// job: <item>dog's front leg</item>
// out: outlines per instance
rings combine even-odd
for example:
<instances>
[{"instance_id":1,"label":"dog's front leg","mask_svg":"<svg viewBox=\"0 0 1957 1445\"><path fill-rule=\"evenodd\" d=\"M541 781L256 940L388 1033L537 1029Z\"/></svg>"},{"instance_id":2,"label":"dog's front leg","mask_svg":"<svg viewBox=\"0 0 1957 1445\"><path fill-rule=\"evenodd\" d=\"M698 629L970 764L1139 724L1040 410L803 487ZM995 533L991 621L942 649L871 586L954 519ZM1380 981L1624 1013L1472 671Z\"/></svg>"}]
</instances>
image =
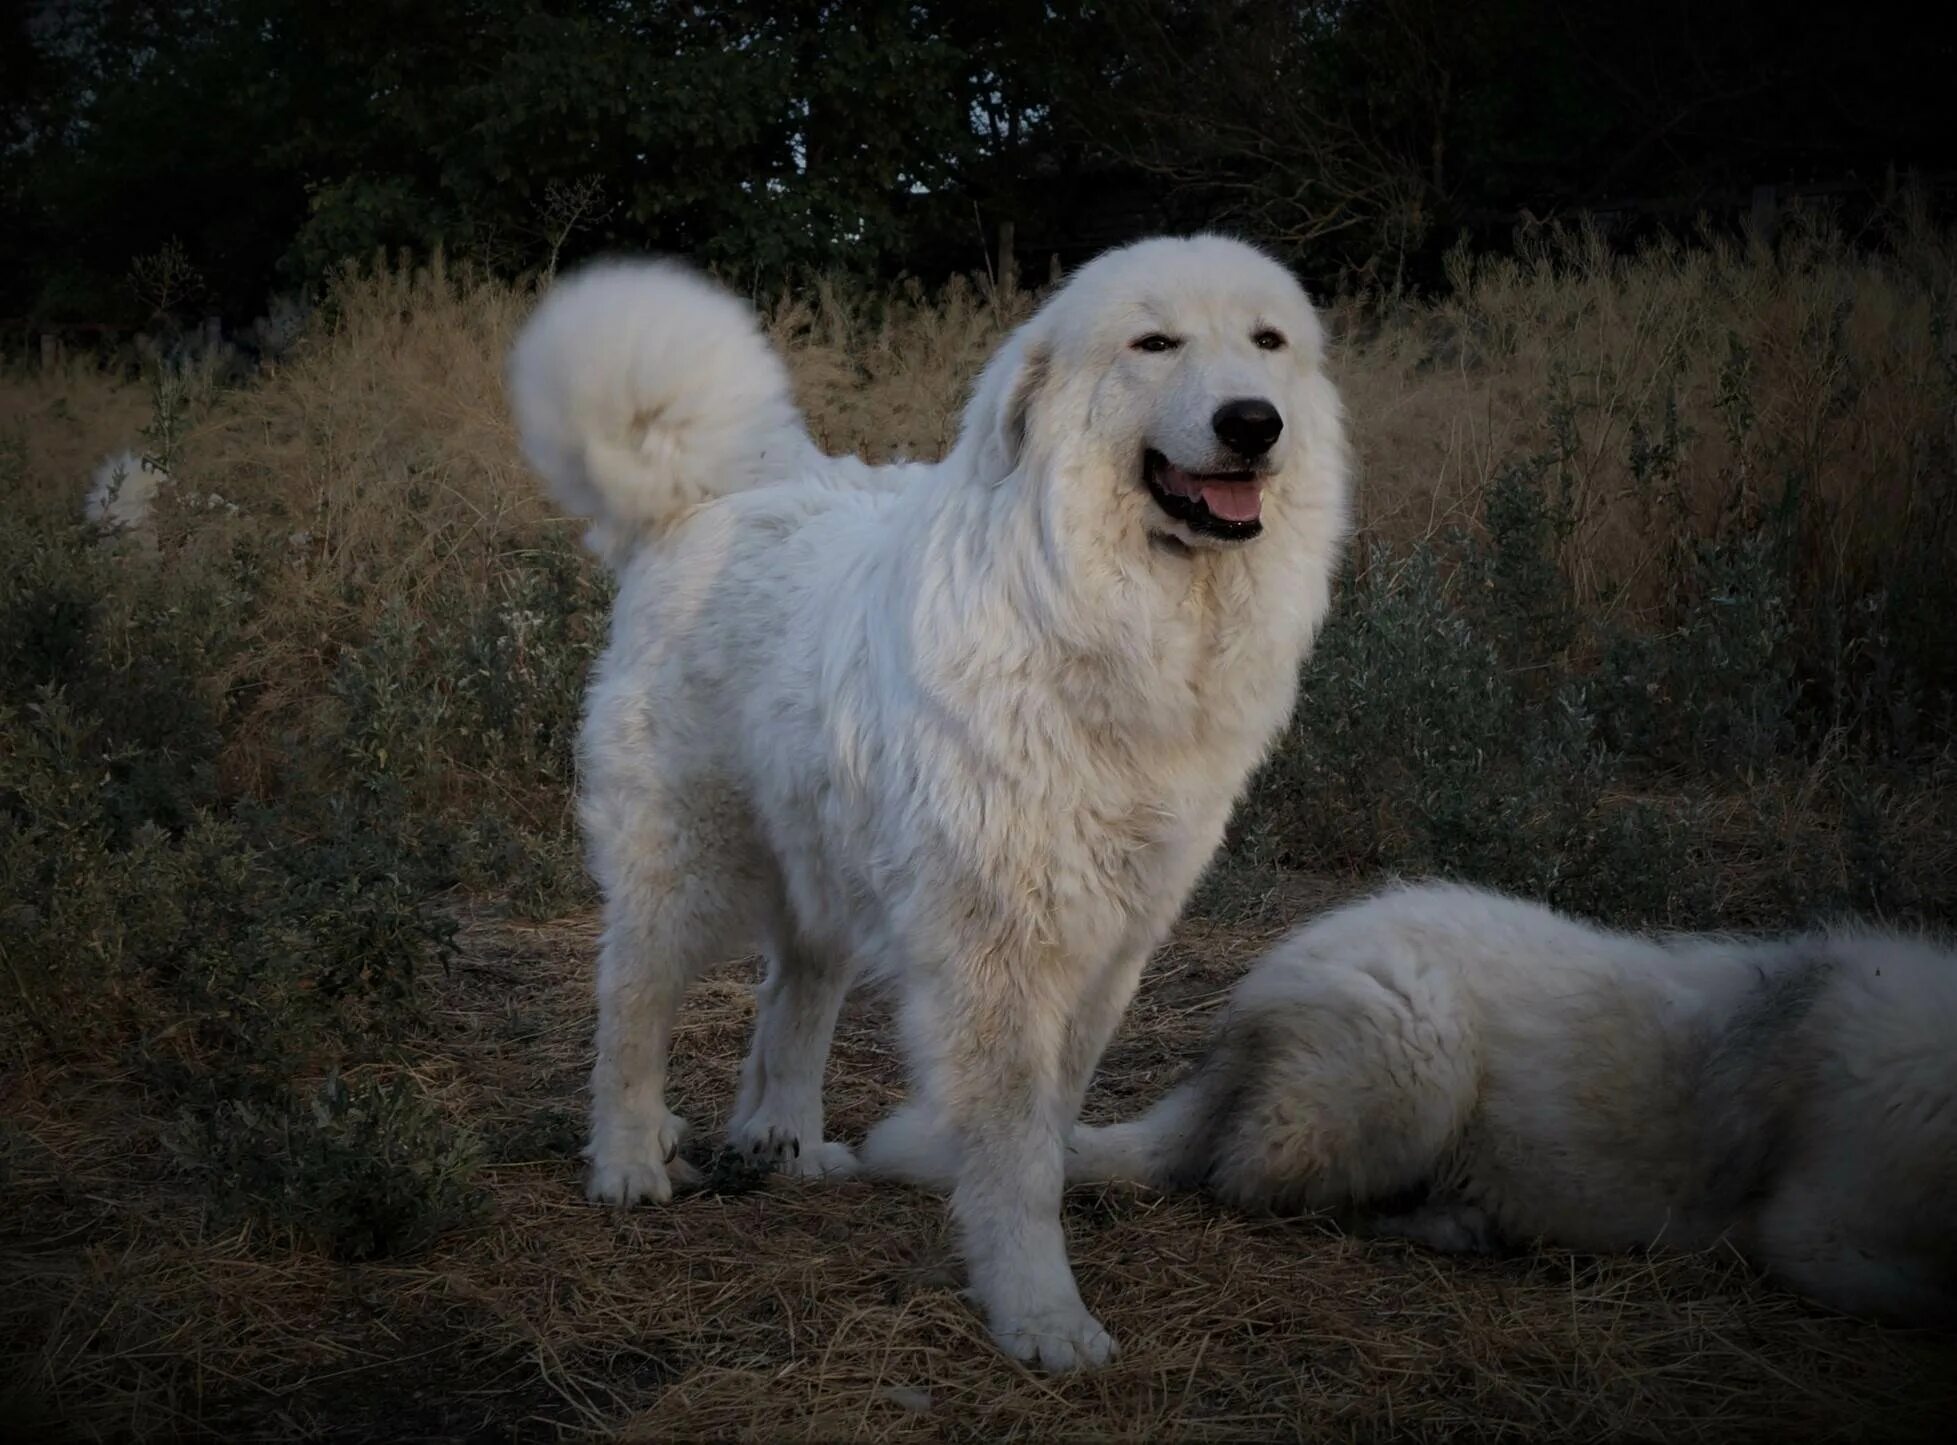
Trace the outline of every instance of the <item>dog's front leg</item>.
<instances>
[{"instance_id":1,"label":"dog's front leg","mask_svg":"<svg viewBox=\"0 0 1957 1445\"><path fill-rule=\"evenodd\" d=\"M872 1129L862 1148L862 1163L870 1174L948 1193L957 1186L963 1142L944 1103L926 1091L938 1084L936 1073L920 1070L911 1097ZM1060 1115L1065 1121L1064 1136L1071 1137L1080 1105L1103 1052L1136 988L1148 951L1130 949L1115 956L1096 985L1088 990L1072 1009L1064 1032L1060 1068Z\"/></svg>"},{"instance_id":2,"label":"dog's front leg","mask_svg":"<svg viewBox=\"0 0 1957 1445\"><path fill-rule=\"evenodd\" d=\"M1115 1341L1083 1304L1066 1252L1059 1207L1064 1183L1064 1139L1075 1106L1067 1070L1069 1001L981 966L957 972L951 996L929 1021L913 1017L936 1060L920 1060L933 1077L929 1091L959 1147L952 1201L973 1288L996 1341L1008 1354L1052 1371L1100 1366L1115 1357Z\"/></svg>"}]
</instances>

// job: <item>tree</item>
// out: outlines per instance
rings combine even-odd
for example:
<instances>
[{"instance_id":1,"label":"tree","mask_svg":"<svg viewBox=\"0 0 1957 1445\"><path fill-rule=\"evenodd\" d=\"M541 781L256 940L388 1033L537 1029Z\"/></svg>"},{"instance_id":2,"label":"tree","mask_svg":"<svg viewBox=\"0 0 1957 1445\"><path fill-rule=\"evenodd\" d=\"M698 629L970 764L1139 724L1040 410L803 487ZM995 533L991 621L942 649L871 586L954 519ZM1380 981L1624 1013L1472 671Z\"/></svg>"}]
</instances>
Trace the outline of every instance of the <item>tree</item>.
<instances>
[{"instance_id":1,"label":"tree","mask_svg":"<svg viewBox=\"0 0 1957 1445\"><path fill-rule=\"evenodd\" d=\"M1957 167L1942 80L1957 60L1950 7L1928 19L1837 7L1791 22L1768 0L1637 0L1606 7L1526 0L779 0L43 0L0 29L0 314L140 322L123 281L132 259L179 241L213 308L242 319L274 288L314 281L345 258L440 245L508 272L572 261L594 249L659 248L694 254L753 284L814 268L877 273L975 268L996 221L1015 220L1023 242L1074 256L1149 229L1231 224L1323 275L1438 276L1437 255L1465 232L1500 245L1524 208L1542 217L1600 208L1691 211L1764 182L1880 175L1886 166ZM563 229L561 201L594 176L606 203Z\"/></svg>"},{"instance_id":2,"label":"tree","mask_svg":"<svg viewBox=\"0 0 1957 1445\"><path fill-rule=\"evenodd\" d=\"M1465 229L1500 244L1525 206L1539 217L1629 206L1690 217L1698 204L1729 204L1757 184L1881 174L1886 163L1948 166L1957 161L1957 129L1947 124L1944 78L1957 54L1954 19L1838 7L1791 18L1767 0L1647 0L1609 6L1571 6L1556 0L1231 0L1106 0L1093 10L1106 29L1107 85L1082 122L1100 152L1157 179L1192 207L1238 225L1320 267L1394 274L1417 252L1430 262Z\"/></svg>"},{"instance_id":3,"label":"tree","mask_svg":"<svg viewBox=\"0 0 1957 1445\"><path fill-rule=\"evenodd\" d=\"M605 246L683 250L755 280L809 267L884 270L970 226L974 188L1016 181L1038 96L1005 95L1021 81L1030 12L978 21L956 4L813 0L766 4L623 0L599 6L544 0L262 0L93 0L56 45L45 35L34 55L49 72L36 94L75 96L62 143L31 146L16 174L20 205L36 216L48 267L30 304L55 313L102 305L134 254L155 251L175 236L213 287L213 304L237 315L272 286L305 281L377 248L442 246L514 269ZM550 197L598 176L611 207L553 239Z\"/></svg>"}]
</instances>

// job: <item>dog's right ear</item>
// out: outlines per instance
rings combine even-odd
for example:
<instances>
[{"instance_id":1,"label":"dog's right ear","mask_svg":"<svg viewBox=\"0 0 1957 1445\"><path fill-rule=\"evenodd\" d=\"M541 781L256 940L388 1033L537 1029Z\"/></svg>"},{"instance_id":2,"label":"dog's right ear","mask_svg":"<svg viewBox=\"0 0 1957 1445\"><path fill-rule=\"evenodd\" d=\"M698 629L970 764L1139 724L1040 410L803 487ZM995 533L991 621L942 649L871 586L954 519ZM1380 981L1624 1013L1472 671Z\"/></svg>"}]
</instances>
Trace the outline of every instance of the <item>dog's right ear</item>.
<instances>
[{"instance_id":1,"label":"dog's right ear","mask_svg":"<svg viewBox=\"0 0 1957 1445\"><path fill-rule=\"evenodd\" d=\"M1051 374L1051 352L1044 339L1030 335L1031 327L1023 327L1002 346L982 372L964 416L960 444L976 443L986 461L981 470L992 479L1003 478L1021 465L1037 415L1039 401Z\"/></svg>"},{"instance_id":2,"label":"dog's right ear","mask_svg":"<svg viewBox=\"0 0 1957 1445\"><path fill-rule=\"evenodd\" d=\"M1011 465L1016 468L1023 459L1038 399L1044 391L1051 372L1051 351L1042 343L1033 343L1025 347L999 420L999 436Z\"/></svg>"}]
</instances>

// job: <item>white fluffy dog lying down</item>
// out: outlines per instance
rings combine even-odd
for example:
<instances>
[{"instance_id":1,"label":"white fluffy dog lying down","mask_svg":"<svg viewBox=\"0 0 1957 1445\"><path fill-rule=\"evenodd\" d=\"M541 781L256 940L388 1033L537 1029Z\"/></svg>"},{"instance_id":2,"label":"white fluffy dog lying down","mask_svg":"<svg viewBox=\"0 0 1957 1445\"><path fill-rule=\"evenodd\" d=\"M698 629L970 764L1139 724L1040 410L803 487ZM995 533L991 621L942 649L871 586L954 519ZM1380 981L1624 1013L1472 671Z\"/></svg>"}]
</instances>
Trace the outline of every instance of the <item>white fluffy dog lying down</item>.
<instances>
[{"instance_id":1,"label":"white fluffy dog lying down","mask_svg":"<svg viewBox=\"0 0 1957 1445\"><path fill-rule=\"evenodd\" d=\"M1207 1188L1228 1202L1261 1208L1349 1210L1361 1228L1455 1250L1535 1238L1594 1252L1659 1243L1697 1249L1724 1238L1793 1287L1842 1310L1916 1322L1952 1322L1957 1297L1957 954L1917 939L1847 927L1769 942L1700 936L1640 937L1593 928L1532 904L1464 886L1407 886L1331 912L1281 941L1238 985L1210 1049L1189 1079L1134 1122L1076 1130L1068 1158L1069 1181L1128 1179L1166 1188Z\"/></svg>"},{"instance_id":2,"label":"white fluffy dog lying down","mask_svg":"<svg viewBox=\"0 0 1957 1445\"><path fill-rule=\"evenodd\" d=\"M687 1174L666 1096L667 1051L686 984L702 967L757 947L768 957L754 1040L728 1130L733 1146L801 1174L847 1172L852 1151L824 1137L820 1082L839 1005L859 973L893 979L913 1078L911 1100L864 1144L869 1170L903 1176L916 1153L945 1161L972 1281L996 1339L1015 1356L1057 1368L1106 1361L1114 1343L1080 1299L1061 1233L1062 1146L1095 1065L1149 958L1217 846L1234 800L1293 706L1299 666L1323 614L1345 524L1345 444L1316 314L1290 273L1248 245L1203 237L1144 241L1081 269L1004 343L975 386L955 448L941 463L877 469L819 453L792 401L786 372L745 303L670 263L601 265L557 286L524 329L510 359L511 396L526 455L563 503L596 521L591 540L620 571L612 636L590 690L582 754L581 813L605 903L588 1187L596 1200L666 1200Z\"/></svg>"}]
</instances>

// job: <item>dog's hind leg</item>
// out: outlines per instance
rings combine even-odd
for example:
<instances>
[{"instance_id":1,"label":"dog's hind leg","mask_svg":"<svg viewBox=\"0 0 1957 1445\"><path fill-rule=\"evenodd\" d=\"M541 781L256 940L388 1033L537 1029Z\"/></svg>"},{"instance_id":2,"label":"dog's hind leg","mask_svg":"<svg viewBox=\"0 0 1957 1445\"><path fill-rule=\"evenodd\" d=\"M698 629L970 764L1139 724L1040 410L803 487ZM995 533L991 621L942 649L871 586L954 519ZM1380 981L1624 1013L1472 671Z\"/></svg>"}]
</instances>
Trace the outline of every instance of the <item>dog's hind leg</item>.
<instances>
[{"instance_id":1,"label":"dog's hind leg","mask_svg":"<svg viewBox=\"0 0 1957 1445\"><path fill-rule=\"evenodd\" d=\"M665 1095L668 1053L675 1019L686 987L713 955L689 944L687 930L670 896L651 901L631 896L607 903L607 919L599 963L597 1055L591 1079L592 1104L588 1191L594 1201L622 1204L670 1199L674 1182L691 1183L690 1167L676 1156L687 1122L667 1110Z\"/></svg>"},{"instance_id":2,"label":"dog's hind leg","mask_svg":"<svg viewBox=\"0 0 1957 1445\"><path fill-rule=\"evenodd\" d=\"M791 1173L807 1176L841 1176L855 1173L855 1156L845 1143L823 1139L822 1078L838 1015L850 983L848 962L825 951L807 948L783 936L770 945L766 977L758 989L755 1031L729 1129L729 1143L743 1155Z\"/></svg>"},{"instance_id":3,"label":"dog's hind leg","mask_svg":"<svg viewBox=\"0 0 1957 1445\"><path fill-rule=\"evenodd\" d=\"M676 1153L687 1125L666 1108L667 1063L674 1025L685 989L703 968L737 953L745 943L742 903L752 903L753 869L726 847L726 820L679 817L640 803L612 776L587 789L584 812L595 868L604 894L604 928L597 974L599 1016L591 1092L588 1193L594 1201L622 1204L669 1200L674 1184L692 1182L692 1171ZM703 837L723 846L701 848Z\"/></svg>"},{"instance_id":4,"label":"dog's hind leg","mask_svg":"<svg viewBox=\"0 0 1957 1445\"><path fill-rule=\"evenodd\" d=\"M1777 1185L1741 1234L1741 1248L1778 1280L1812 1299L1846 1313L1899 1323L1950 1327L1957 1324L1957 1278L1943 1225L1949 1211L1934 1208L1912 1218L1908 1192L1851 1154L1849 1161L1827 1160L1841 1171L1833 1179L1823 1179L1801 1169Z\"/></svg>"}]
</instances>

